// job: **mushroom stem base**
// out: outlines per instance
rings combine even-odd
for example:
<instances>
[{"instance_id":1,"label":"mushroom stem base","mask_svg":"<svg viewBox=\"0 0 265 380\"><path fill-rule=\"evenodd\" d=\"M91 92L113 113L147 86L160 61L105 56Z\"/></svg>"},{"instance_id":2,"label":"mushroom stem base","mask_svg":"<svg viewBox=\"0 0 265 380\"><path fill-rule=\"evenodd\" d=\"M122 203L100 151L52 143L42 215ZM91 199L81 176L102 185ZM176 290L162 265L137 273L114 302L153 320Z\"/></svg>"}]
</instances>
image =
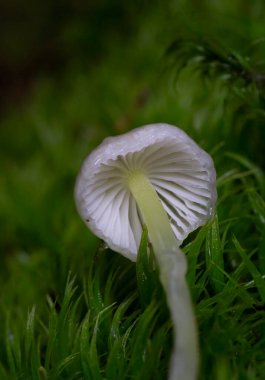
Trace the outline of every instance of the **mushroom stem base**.
<instances>
[{"instance_id":1,"label":"mushroom stem base","mask_svg":"<svg viewBox=\"0 0 265 380\"><path fill-rule=\"evenodd\" d=\"M170 222L161 202L153 186L144 174L136 172L131 174L128 179L128 185L130 190L136 201L144 222L147 227L150 240L153 246L155 255L160 269L160 279L166 293L168 305L170 310L174 329L174 349L172 355L169 376L169 380L194 380L197 378L198 366L198 344L196 326L189 290L185 278L187 266L186 257L178 246L175 236L171 227Z\"/></svg>"}]
</instances>

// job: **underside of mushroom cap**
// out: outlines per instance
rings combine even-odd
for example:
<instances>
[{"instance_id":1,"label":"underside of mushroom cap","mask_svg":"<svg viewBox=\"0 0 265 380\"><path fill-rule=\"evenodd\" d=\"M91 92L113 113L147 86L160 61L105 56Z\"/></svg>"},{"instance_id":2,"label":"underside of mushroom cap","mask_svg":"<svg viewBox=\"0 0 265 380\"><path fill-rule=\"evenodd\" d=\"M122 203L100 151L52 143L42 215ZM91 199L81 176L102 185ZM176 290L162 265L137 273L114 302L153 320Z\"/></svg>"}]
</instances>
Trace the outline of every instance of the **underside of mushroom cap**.
<instances>
[{"instance_id":1,"label":"underside of mushroom cap","mask_svg":"<svg viewBox=\"0 0 265 380\"><path fill-rule=\"evenodd\" d=\"M184 132L177 127L166 124L151 124L133 130L123 135L107 138L87 157L78 176L75 189L75 197L78 210L82 218L90 229L107 243L110 248L135 261L140 241L142 229L142 218L135 201L126 183L128 177L132 172L137 171L145 174L154 187L168 215L170 222L178 243L181 244L188 234L206 222L212 215L216 199L216 176L214 167L211 157L204 151Z\"/></svg>"}]
</instances>

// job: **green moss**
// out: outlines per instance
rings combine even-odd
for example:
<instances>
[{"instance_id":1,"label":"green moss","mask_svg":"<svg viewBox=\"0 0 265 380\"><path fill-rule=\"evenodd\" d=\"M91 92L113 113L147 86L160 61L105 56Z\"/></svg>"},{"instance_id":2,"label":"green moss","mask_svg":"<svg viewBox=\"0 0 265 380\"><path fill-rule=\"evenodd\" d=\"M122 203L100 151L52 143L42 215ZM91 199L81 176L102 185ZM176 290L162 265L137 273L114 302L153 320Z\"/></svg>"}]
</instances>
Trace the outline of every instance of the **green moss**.
<instances>
[{"instance_id":1,"label":"green moss","mask_svg":"<svg viewBox=\"0 0 265 380\"><path fill-rule=\"evenodd\" d=\"M106 136L123 132L146 123L165 121L181 127L213 156L218 174L218 199L216 219L187 238L183 245L189 264L188 278L197 317L201 351L201 379L236 380L262 379L265 373L264 272L265 268L264 251L265 189L264 166L264 68L263 63L264 45L260 39L263 35L265 9L262 1L256 0L246 6L241 2L222 1L200 2L174 1L167 5L155 1L152 6L133 7L123 15L122 29L129 21L130 33L124 33L123 38L116 38L121 30L111 21L112 34L95 24L92 35L100 33L100 55L93 54L88 67L87 62L89 54L75 38L85 32L84 22L61 30L63 42L71 35L70 46L76 46L75 54L58 74L38 76L32 83L30 91L19 106L11 102L0 124L0 243L1 255L0 278L0 379L165 379L172 345L172 329L163 291L154 268L153 257L146 254L146 240L142 241L139 258L136 265L104 247L83 225L74 209L73 192L76 175L85 156ZM181 36L186 51L169 56L167 48ZM199 46L209 49L209 39L211 48L202 60L195 59Z\"/></svg>"}]
</instances>

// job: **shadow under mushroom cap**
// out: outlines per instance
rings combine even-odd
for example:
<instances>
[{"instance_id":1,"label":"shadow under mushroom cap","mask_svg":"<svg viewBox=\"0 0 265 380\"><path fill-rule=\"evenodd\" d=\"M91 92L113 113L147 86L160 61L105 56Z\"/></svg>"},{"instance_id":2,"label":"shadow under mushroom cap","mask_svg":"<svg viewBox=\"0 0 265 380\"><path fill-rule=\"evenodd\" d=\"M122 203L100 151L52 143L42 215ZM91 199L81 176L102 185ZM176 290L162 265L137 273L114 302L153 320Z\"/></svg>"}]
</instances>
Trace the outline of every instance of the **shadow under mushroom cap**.
<instances>
[{"instance_id":1,"label":"shadow under mushroom cap","mask_svg":"<svg viewBox=\"0 0 265 380\"><path fill-rule=\"evenodd\" d=\"M142 233L142 218L135 201L127 185L128 178L134 171L144 173L153 185L168 215L170 222L178 243L181 244L188 234L206 222L212 214L216 200L216 176L213 162L210 156L204 151L185 133L177 127L166 124L152 124L135 129L123 135L107 138L87 157L82 167L76 182L75 197L78 210L82 218L90 229L107 243L110 248L135 261Z\"/></svg>"}]
</instances>

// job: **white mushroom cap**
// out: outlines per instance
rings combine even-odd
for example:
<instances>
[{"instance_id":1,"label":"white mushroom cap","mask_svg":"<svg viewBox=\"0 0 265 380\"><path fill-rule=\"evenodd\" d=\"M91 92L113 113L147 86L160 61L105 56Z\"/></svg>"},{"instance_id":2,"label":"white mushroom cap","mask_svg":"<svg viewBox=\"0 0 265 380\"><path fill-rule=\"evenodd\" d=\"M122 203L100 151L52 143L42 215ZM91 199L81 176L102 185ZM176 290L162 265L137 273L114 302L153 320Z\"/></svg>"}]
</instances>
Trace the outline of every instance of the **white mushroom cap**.
<instances>
[{"instance_id":1,"label":"white mushroom cap","mask_svg":"<svg viewBox=\"0 0 265 380\"><path fill-rule=\"evenodd\" d=\"M135 201L126 183L128 176L134 171L140 171L145 174L154 187L168 215L174 233L179 244L181 244L188 234L206 222L212 215L216 199L216 174L211 157L204 151L184 132L177 127L162 123L147 125L133 130L120 136L107 138L88 156L84 162L76 182L75 193L76 204L81 217L92 231L106 242L110 248L135 261L142 233L142 218Z\"/></svg>"}]
</instances>

